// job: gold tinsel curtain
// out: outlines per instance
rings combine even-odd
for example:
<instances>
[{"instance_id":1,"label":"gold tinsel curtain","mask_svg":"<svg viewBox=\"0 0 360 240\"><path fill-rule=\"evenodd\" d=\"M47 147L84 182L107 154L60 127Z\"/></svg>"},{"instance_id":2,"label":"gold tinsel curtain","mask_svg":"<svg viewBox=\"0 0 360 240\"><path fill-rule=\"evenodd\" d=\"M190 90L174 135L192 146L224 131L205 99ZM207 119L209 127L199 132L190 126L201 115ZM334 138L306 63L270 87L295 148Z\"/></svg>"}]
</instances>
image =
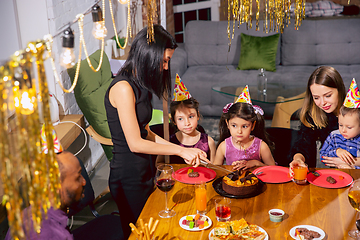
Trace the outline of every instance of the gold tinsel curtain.
<instances>
[{"instance_id":1,"label":"gold tinsel curtain","mask_svg":"<svg viewBox=\"0 0 360 240\"><path fill-rule=\"evenodd\" d=\"M0 137L1 177L11 233L14 239L24 239L22 212L24 206L31 205L31 214L35 231L39 232L43 216L51 206L58 208L60 204L60 200L58 192L60 188L58 165L55 156L52 131L53 131L50 117L49 96L43 60L45 45L42 41L29 43L25 50L16 52L7 63L0 67L0 89L1 93L0 104L0 126L1 132ZM45 143L40 134L43 125L47 141L48 153L46 154L42 151L42 147Z\"/></svg>"}]
</instances>

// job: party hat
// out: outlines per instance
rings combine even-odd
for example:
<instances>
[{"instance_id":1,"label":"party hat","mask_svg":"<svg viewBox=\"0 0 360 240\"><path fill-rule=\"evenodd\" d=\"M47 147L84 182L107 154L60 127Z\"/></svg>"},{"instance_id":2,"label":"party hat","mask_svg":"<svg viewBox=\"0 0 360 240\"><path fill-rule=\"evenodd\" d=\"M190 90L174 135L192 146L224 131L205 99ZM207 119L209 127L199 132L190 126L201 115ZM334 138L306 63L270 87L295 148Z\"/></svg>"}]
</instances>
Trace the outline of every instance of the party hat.
<instances>
[{"instance_id":1,"label":"party hat","mask_svg":"<svg viewBox=\"0 0 360 240\"><path fill-rule=\"evenodd\" d=\"M239 102L244 103L252 104L250 97L248 86L247 84L241 93L238 98L235 102L235 103Z\"/></svg>"},{"instance_id":2,"label":"party hat","mask_svg":"<svg viewBox=\"0 0 360 240\"><path fill-rule=\"evenodd\" d=\"M348 108L360 108L360 96L359 89L355 80L355 78L353 78L345 99L343 105Z\"/></svg>"},{"instance_id":3,"label":"party hat","mask_svg":"<svg viewBox=\"0 0 360 240\"><path fill-rule=\"evenodd\" d=\"M183 101L188 99L191 98L191 95L187 89L185 85L182 81L178 74L176 74L175 84L174 88L174 92L172 101Z\"/></svg>"},{"instance_id":4,"label":"party hat","mask_svg":"<svg viewBox=\"0 0 360 240\"><path fill-rule=\"evenodd\" d=\"M53 141L54 147L54 151L55 153L59 153L63 151L63 149L58 138L56 133L54 129L52 129ZM45 125L44 123L41 129L41 133L42 147L42 151L46 154L48 153L47 138L46 140L45 129Z\"/></svg>"}]
</instances>

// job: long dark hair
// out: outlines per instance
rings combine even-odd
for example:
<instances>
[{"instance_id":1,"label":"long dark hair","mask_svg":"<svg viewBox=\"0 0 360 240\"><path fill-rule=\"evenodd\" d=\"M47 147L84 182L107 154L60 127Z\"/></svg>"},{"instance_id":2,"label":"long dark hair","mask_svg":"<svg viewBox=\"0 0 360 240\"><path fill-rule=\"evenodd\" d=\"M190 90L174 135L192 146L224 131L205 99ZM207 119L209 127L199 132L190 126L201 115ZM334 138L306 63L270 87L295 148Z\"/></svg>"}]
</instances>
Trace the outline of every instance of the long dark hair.
<instances>
[{"instance_id":1,"label":"long dark hair","mask_svg":"<svg viewBox=\"0 0 360 240\"><path fill-rule=\"evenodd\" d=\"M247 103L238 103L240 102L234 104L229 108L227 113L223 113L220 119L219 126L220 135L219 140L217 146L218 147L222 141L231 136L230 132L227 125L227 122L234 117L238 117L250 122L255 125L254 129L252 130L252 134L257 137L263 140L269 147L272 152L274 148L274 143L270 141L268 134L265 129L265 122L263 117L260 113L256 113L252 105Z\"/></svg>"},{"instance_id":2,"label":"long dark hair","mask_svg":"<svg viewBox=\"0 0 360 240\"><path fill-rule=\"evenodd\" d=\"M154 35L155 41L149 44L147 41L147 27L143 28L136 36L132 42L128 57L123 67L119 70L118 75L124 75L137 84L147 89L160 98L161 97L167 99L171 92L170 61L168 70L163 70L163 58L165 49L176 49L177 45L174 38L160 25L154 25Z\"/></svg>"},{"instance_id":3,"label":"long dark hair","mask_svg":"<svg viewBox=\"0 0 360 240\"><path fill-rule=\"evenodd\" d=\"M325 112L316 105L313 99L312 94L310 88L313 84L317 84L337 89L338 91L338 105L336 109L334 114L337 115L340 108L344 101L346 94L344 83L342 78L338 71L332 67L328 66L320 66L313 72L309 78L308 82L304 101L303 106L300 112L300 119L303 124L308 127L315 127L308 121L310 116L313 120L313 121L317 128L324 128L328 125L328 120Z\"/></svg>"}]
</instances>

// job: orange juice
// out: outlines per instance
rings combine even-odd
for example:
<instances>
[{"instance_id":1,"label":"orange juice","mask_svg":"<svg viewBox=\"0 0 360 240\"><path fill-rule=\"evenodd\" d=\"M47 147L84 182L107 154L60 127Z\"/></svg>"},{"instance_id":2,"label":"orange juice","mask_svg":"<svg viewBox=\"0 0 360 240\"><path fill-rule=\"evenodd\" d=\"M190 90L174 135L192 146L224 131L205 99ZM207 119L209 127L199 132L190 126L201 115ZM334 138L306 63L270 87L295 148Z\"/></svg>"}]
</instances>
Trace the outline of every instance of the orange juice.
<instances>
[{"instance_id":1,"label":"orange juice","mask_svg":"<svg viewBox=\"0 0 360 240\"><path fill-rule=\"evenodd\" d=\"M303 167L298 166L294 167L293 172L294 170L294 179L299 180L305 180L307 178L307 174L308 170L307 167Z\"/></svg>"},{"instance_id":2,"label":"orange juice","mask_svg":"<svg viewBox=\"0 0 360 240\"><path fill-rule=\"evenodd\" d=\"M204 214L206 213L207 199L207 195L206 188L197 187L195 190L195 196L196 204L196 208L199 214Z\"/></svg>"}]
</instances>

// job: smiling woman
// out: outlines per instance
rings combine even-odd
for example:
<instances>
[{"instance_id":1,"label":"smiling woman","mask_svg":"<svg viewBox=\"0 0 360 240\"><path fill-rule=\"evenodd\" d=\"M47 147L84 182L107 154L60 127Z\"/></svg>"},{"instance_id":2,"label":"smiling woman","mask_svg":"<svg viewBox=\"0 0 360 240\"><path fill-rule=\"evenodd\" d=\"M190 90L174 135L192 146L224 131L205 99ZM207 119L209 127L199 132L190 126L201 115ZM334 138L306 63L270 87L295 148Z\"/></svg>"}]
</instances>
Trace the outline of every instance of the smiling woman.
<instances>
[{"instance_id":1,"label":"smiling woman","mask_svg":"<svg viewBox=\"0 0 360 240\"><path fill-rule=\"evenodd\" d=\"M312 73L308 81L304 102L300 114L301 126L295 143L289 157L293 160L290 164L290 172L293 176L292 168L297 165L302 165L303 167L305 160L309 167L316 167L316 141L319 139L322 145L330 132L338 128L338 121L337 117L339 113L339 109L344 101L345 97L345 87L341 76L333 67L327 66L321 66Z\"/></svg>"}]
</instances>

